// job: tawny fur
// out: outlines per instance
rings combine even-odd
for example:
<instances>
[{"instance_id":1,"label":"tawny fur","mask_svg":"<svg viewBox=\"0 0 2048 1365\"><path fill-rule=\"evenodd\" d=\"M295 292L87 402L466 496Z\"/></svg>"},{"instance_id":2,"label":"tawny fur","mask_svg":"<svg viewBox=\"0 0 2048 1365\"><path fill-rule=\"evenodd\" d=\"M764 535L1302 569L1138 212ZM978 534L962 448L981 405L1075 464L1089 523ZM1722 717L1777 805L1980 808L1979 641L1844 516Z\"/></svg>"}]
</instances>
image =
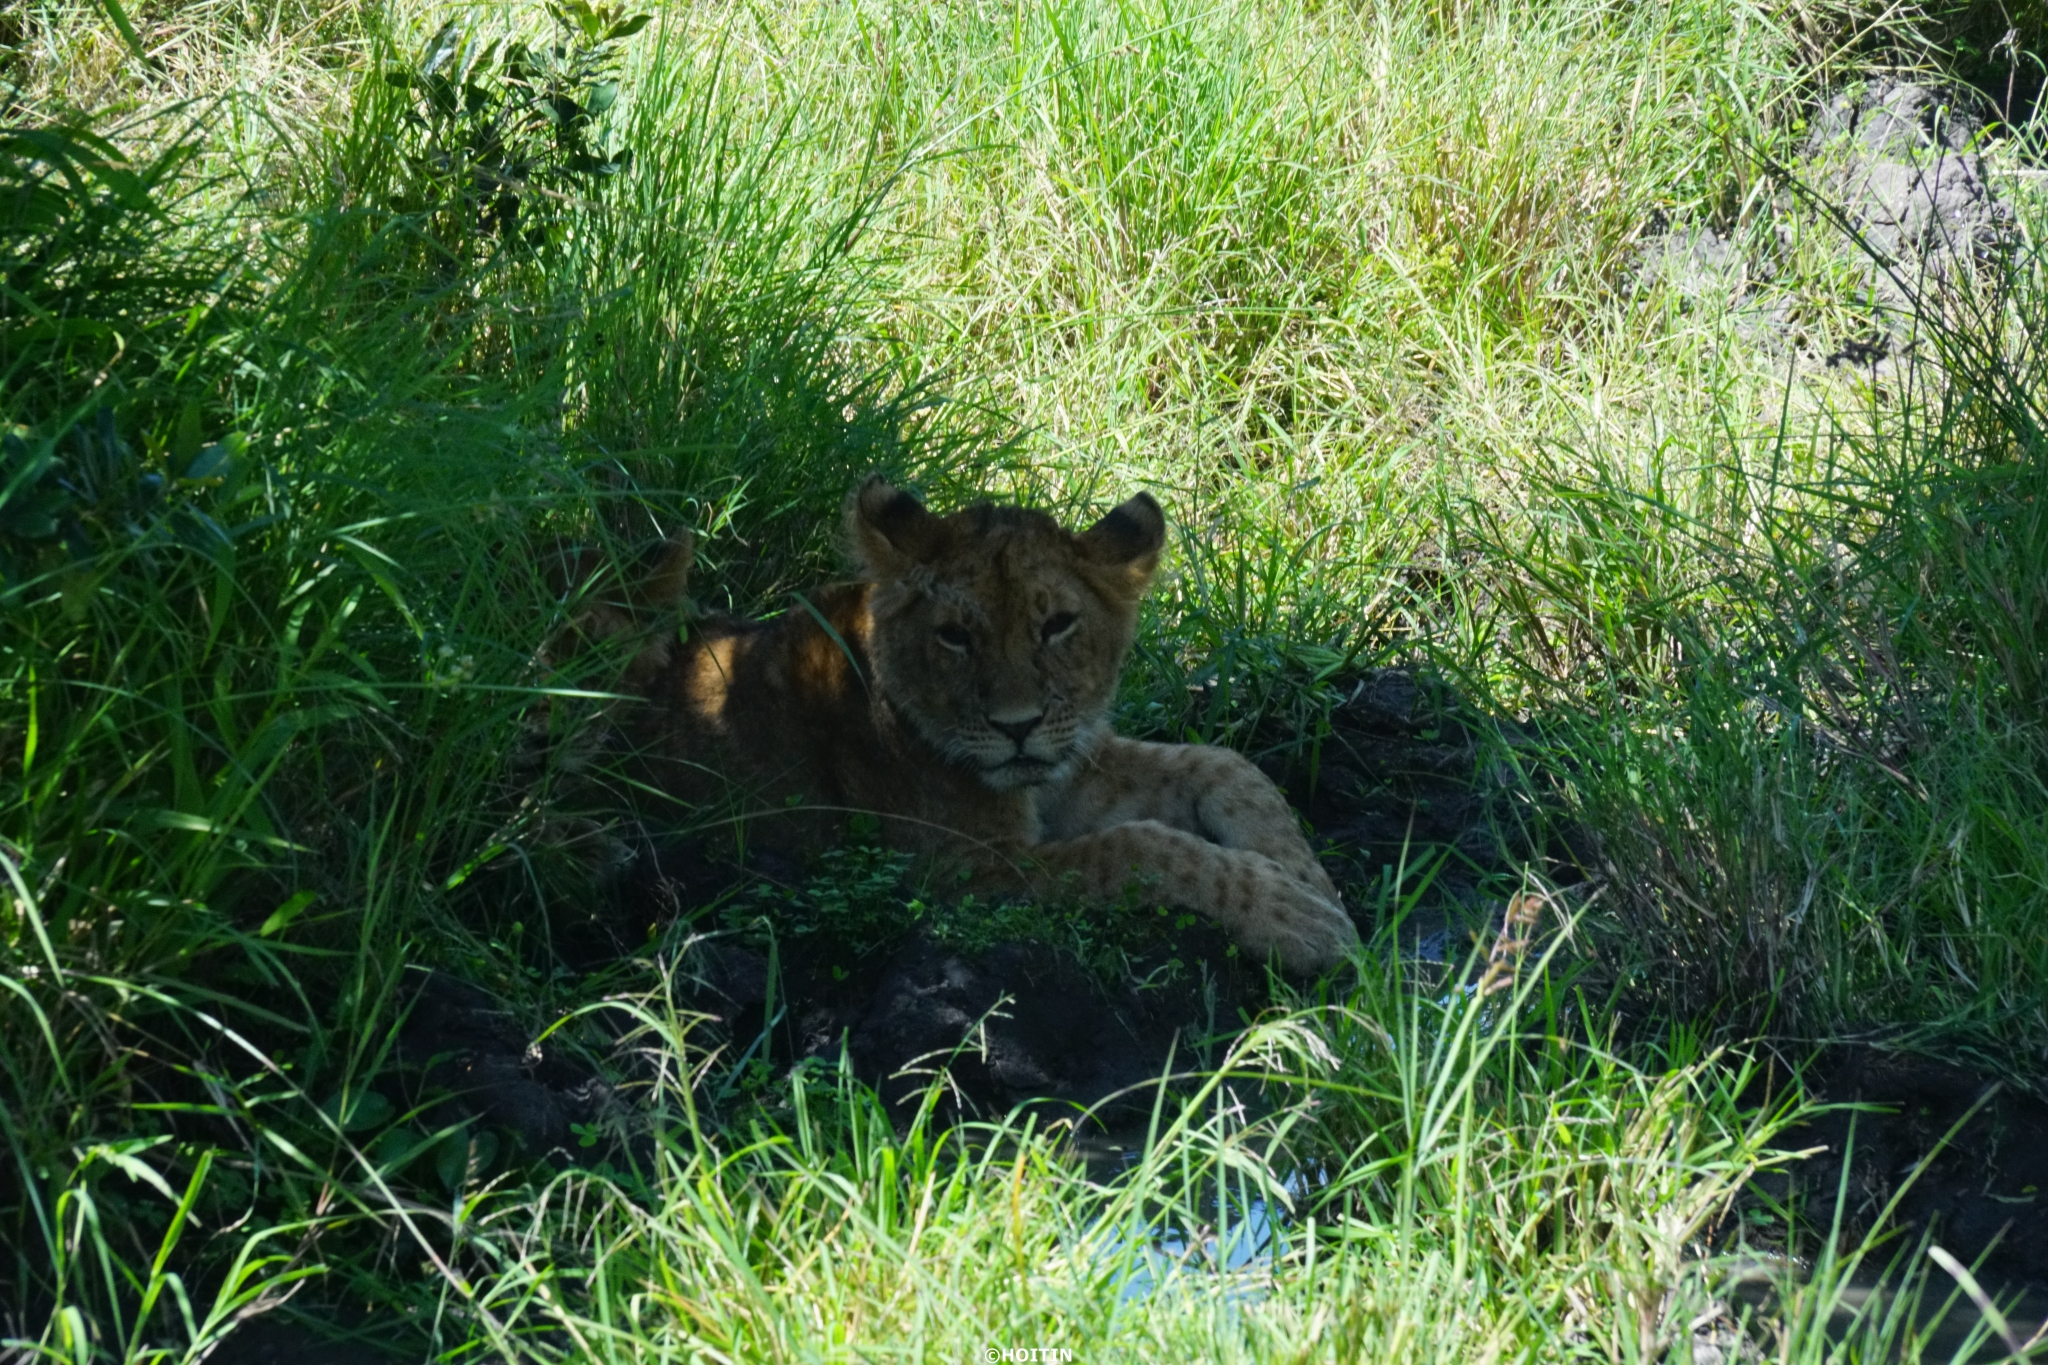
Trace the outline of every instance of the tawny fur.
<instances>
[{"instance_id":1,"label":"tawny fur","mask_svg":"<svg viewBox=\"0 0 2048 1365\"><path fill-rule=\"evenodd\" d=\"M627 668L626 690L645 698L628 723L644 781L692 804L737 797L763 841L805 850L831 843L856 811L879 817L888 844L916 852L978 891L1113 901L1136 882L1153 898L1210 916L1248 950L1303 973L1331 966L1356 940L1355 929L1277 788L1240 754L1210 746L1143 743L1112 735L1105 717L1134 632L1138 601L1156 569L1165 528L1157 503L1141 493L1077 535L1035 510L981 505L942 518L878 479L848 498L846 531L865 578L817 590L772 623L710 618L642 651ZM660 606L682 597L689 547L679 544L657 562L634 606ZM618 632L618 610L601 608L582 629L594 638Z\"/></svg>"}]
</instances>

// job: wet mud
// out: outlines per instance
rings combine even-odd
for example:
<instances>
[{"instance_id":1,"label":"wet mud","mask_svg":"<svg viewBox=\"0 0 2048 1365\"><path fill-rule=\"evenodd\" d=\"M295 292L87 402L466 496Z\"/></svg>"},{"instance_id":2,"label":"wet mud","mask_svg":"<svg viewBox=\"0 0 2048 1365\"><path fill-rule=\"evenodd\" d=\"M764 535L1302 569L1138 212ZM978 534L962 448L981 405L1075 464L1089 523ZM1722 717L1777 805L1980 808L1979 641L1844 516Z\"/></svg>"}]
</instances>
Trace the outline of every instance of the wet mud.
<instances>
[{"instance_id":1,"label":"wet mud","mask_svg":"<svg viewBox=\"0 0 2048 1365\"><path fill-rule=\"evenodd\" d=\"M1814 1156L1766 1179L1761 1192L1796 1205L1806 1226L1823 1234L1839 1220L1846 1246L1854 1246L1871 1233L1890 1204L1897 1240L1876 1253L1873 1273L1887 1269L1897 1252L1912 1257L1924 1237L1970 1267L1987 1290L2048 1288L2048 1105L2018 1078L1993 1076L1965 1064L1869 1046L1841 1046L1824 1053L1807 1076L1808 1094L1830 1108L1786 1136L1787 1146L1820 1149Z\"/></svg>"}]
</instances>

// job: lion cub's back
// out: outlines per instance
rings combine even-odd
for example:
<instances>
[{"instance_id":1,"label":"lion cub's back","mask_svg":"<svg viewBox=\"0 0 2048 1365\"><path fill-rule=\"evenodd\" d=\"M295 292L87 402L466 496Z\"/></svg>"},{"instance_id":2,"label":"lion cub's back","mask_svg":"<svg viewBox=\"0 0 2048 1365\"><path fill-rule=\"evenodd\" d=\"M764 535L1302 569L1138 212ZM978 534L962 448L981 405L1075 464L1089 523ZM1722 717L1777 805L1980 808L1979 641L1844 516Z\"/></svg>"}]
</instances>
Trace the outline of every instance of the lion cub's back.
<instances>
[{"instance_id":1,"label":"lion cub's back","mask_svg":"<svg viewBox=\"0 0 2048 1365\"><path fill-rule=\"evenodd\" d=\"M644 675L638 688L652 704L642 712L637 735L642 753L655 763L657 786L697 804L735 793L753 801L833 803L844 799L837 771L845 766L848 747L860 749L872 727L862 676L866 586L848 583L820 590L808 598L831 631L800 604L773 621L759 622L719 615L700 619Z\"/></svg>"}]
</instances>

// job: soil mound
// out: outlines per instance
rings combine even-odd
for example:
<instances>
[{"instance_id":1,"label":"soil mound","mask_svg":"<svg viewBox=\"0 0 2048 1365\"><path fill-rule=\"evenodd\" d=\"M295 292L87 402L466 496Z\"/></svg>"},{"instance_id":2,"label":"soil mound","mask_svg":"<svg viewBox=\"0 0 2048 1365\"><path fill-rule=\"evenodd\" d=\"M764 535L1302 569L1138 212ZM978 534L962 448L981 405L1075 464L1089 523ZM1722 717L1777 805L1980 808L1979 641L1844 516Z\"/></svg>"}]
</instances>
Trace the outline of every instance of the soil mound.
<instances>
[{"instance_id":1,"label":"soil mound","mask_svg":"<svg viewBox=\"0 0 2048 1365\"><path fill-rule=\"evenodd\" d=\"M1775 1198L1794 1197L1803 1205L1809 1225L1825 1231L1839 1212L1848 1246L1869 1233L1889 1201L1899 1196L1894 1222L1904 1230L1898 1246L1910 1252L1923 1233L1976 1272L1987 1287L2048 1285L2048 1125L2048 1104L2025 1090L1962 1065L1865 1046L1835 1048L1808 1079L1811 1094L1835 1108L1786 1136L1787 1146L1822 1148L1818 1155L1770 1178L1763 1191Z\"/></svg>"},{"instance_id":2,"label":"soil mound","mask_svg":"<svg viewBox=\"0 0 2048 1365\"><path fill-rule=\"evenodd\" d=\"M557 1048L533 1042L531 1032L484 989L440 972L415 972L408 984L409 994L395 1052L393 1074L405 1112L419 1112L422 1127L429 1131L464 1123L505 1134L521 1154L559 1158L581 1151L574 1129L599 1122L612 1102L611 1087Z\"/></svg>"}]
</instances>

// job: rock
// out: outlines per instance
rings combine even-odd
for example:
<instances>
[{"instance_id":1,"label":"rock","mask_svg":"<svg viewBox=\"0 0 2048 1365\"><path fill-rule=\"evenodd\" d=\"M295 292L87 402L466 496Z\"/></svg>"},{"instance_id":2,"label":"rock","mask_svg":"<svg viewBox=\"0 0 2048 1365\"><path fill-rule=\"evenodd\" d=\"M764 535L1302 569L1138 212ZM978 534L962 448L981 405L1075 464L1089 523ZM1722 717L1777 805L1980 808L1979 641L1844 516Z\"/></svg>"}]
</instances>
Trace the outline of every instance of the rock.
<instances>
[{"instance_id":1,"label":"rock","mask_svg":"<svg viewBox=\"0 0 2048 1365\"><path fill-rule=\"evenodd\" d=\"M1923 268L1932 275L1945 276L1961 258L1983 258L2010 242L2011 210L1995 197L1976 146L1983 124L1973 101L1910 82L1881 78L1830 100L1813 121L1804 152L1816 186L1860 230L1865 243L1887 262Z\"/></svg>"},{"instance_id":2,"label":"rock","mask_svg":"<svg viewBox=\"0 0 2048 1365\"><path fill-rule=\"evenodd\" d=\"M1935 360L1913 340L1913 319L1927 296L1945 288L1973 264L1994 262L2013 242L2012 213L1990 185L1978 147L1983 126L1978 97L1880 77L1831 99L1813 120L1804 152L1808 185L1838 212L1869 254L1860 269L1879 311L1869 334L1847 340L1824 358L1826 367L1860 370L1876 385L1913 384L1912 371Z\"/></svg>"},{"instance_id":3,"label":"rock","mask_svg":"<svg viewBox=\"0 0 2048 1365\"><path fill-rule=\"evenodd\" d=\"M1736 1365L1740 1362L1760 1361L1765 1357L1756 1344L1746 1336L1739 1321L1725 1301L1716 1300L1688 1324L1691 1365Z\"/></svg>"},{"instance_id":4,"label":"rock","mask_svg":"<svg viewBox=\"0 0 2048 1365\"><path fill-rule=\"evenodd\" d=\"M1658 214L1641 237L1628 276L1637 290L1660 285L1690 303L1731 300L1747 291L1749 265L1730 240L1712 228L1700 225L1673 225Z\"/></svg>"},{"instance_id":5,"label":"rock","mask_svg":"<svg viewBox=\"0 0 2048 1365\"><path fill-rule=\"evenodd\" d=\"M1625 277L1628 288L1668 290L1684 307L1732 309L1739 335L1758 344L1792 343L1806 366L1863 371L1874 381L1896 381L1901 371L1930 358L1913 355L1910 320L1928 293L1945 288L1971 264L1998 260L2015 238L2012 213L1991 184L1978 148L1984 124L1976 96L1880 76L1830 98L1813 118L1794 175L1868 251L1857 269L1878 314L1862 336L1831 339L1825 352L1799 335L1795 300L1758 286L1775 279L1790 242L1790 222L1780 221L1775 246L1767 233L1745 233L1740 243L1707 224L1669 221L1659 212L1644 228ZM1794 203L1789 191L1778 200L1782 210Z\"/></svg>"}]
</instances>

